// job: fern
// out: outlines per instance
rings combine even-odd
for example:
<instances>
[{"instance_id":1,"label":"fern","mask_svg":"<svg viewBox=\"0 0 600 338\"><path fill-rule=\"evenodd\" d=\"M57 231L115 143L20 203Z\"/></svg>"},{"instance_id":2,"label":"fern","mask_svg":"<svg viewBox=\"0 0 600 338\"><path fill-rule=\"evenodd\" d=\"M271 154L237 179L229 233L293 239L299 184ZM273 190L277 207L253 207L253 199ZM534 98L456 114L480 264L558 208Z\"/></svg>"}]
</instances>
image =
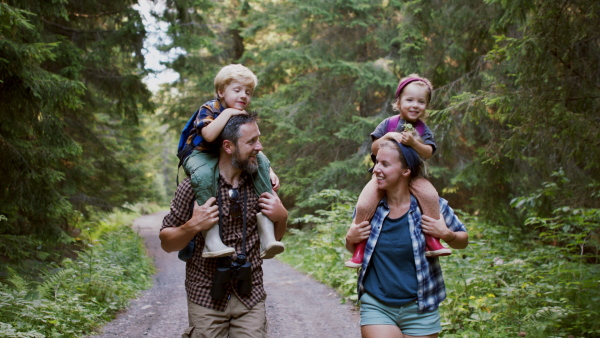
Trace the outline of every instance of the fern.
<instances>
[{"instance_id":1,"label":"fern","mask_svg":"<svg viewBox=\"0 0 600 338\"><path fill-rule=\"evenodd\" d=\"M37 287L37 294L39 298L44 298L47 296L56 299L58 290L60 288L61 284L66 285L72 282L72 276L77 272L71 268L67 268L59 271L52 275L47 275L44 282Z\"/></svg>"},{"instance_id":2,"label":"fern","mask_svg":"<svg viewBox=\"0 0 600 338\"><path fill-rule=\"evenodd\" d=\"M6 267L8 274L7 282L11 284L14 288L15 291L26 291L28 286L26 281L13 269L9 267Z\"/></svg>"},{"instance_id":3,"label":"fern","mask_svg":"<svg viewBox=\"0 0 600 338\"><path fill-rule=\"evenodd\" d=\"M5 323L0 322L0 337L13 338L43 338L47 336L35 331L22 332L18 332L12 325Z\"/></svg>"}]
</instances>

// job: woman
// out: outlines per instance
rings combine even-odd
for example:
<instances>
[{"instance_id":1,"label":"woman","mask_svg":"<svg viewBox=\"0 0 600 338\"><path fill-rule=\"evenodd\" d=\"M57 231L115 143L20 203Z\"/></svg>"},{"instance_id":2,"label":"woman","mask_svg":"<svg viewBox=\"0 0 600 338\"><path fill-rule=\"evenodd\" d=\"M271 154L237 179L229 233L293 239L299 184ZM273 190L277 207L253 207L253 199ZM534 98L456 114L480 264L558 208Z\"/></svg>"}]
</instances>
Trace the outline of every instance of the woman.
<instances>
[{"instance_id":1,"label":"woman","mask_svg":"<svg viewBox=\"0 0 600 338\"><path fill-rule=\"evenodd\" d=\"M378 187L386 193L370 223L366 221L358 224L352 224L346 236L346 248L354 253L355 245L367 239L363 263L358 279L358 291L361 304L361 337L438 337L441 327L438 306L446 297L444 282L437 257L426 258L424 233L443 240L453 249L464 249L468 244L468 236L465 228L444 199L440 198L441 218L437 220L426 216L422 216L416 200L409 192L409 186L412 179L420 175L422 163L415 150L391 140L384 140L380 145L374 170Z\"/></svg>"}]
</instances>

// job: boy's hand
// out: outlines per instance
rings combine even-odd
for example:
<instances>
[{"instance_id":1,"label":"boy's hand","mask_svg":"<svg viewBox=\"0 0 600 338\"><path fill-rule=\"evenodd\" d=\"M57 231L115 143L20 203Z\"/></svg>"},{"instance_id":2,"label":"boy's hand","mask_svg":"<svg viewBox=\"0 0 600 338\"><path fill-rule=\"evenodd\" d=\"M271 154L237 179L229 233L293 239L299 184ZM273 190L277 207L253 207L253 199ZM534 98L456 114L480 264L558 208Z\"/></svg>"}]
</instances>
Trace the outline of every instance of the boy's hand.
<instances>
[{"instance_id":1,"label":"boy's hand","mask_svg":"<svg viewBox=\"0 0 600 338\"><path fill-rule=\"evenodd\" d=\"M248 113L244 110L240 110L232 108L226 108L221 114L225 113L230 115L230 117L238 115L246 114Z\"/></svg>"},{"instance_id":2,"label":"boy's hand","mask_svg":"<svg viewBox=\"0 0 600 338\"><path fill-rule=\"evenodd\" d=\"M272 186L272 189L276 192L280 188L280 184L278 176L276 175L272 169L271 167L270 170L270 178Z\"/></svg>"}]
</instances>

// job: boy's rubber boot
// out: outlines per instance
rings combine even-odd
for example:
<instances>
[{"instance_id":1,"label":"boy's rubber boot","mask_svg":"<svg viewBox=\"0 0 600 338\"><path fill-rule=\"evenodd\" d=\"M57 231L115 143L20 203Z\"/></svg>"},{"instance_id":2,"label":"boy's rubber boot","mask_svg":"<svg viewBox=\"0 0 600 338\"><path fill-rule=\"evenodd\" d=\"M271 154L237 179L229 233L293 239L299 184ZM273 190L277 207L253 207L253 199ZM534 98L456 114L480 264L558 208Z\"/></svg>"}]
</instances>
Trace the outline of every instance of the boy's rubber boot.
<instances>
[{"instance_id":1,"label":"boy's rubber boot","mask_svg":"<svg viewBox=\"0 0 600 338\"><path fill-rule=\"evenodd\" d=\"M445 247L441 244L439 239L429 235L424 234L426 243L426 247L425 256L430 257L434 257L447 256L451 255L452 251L451 249Z\"/></svg>"},{"instance_id":2,"label":"boy's rubber boot","mask_svg":"<svg viewBox=\"0 0 600 338\"><path fill-rule=\"evenodd\" d=\"M367 241L366 240L356 245L354 253L351 259L345 262L345 266L349 268L352 268L357 269L361 267L363 259L365 247L366 247L366 243Z\"/></svg>"},{"instance_id":3,"label":"boy's rubber boot","mask_svg":"<svg viewBox=\"0 0 600 338\"><path fill-rule=\"evenodd\" d=\"M202 231L205 242L202 254L202 257L207 258L213 258L229 256L235 253L235 249L227 246L222 243L219 232L219 227L217 223L210 229L206 231Z\"/></svg>"},{"instance_id":4,"label":"boy's rubber boot","mask_svg":"<svg viewBox=\"0 0 600 338\"><path fill-rule=\"evenodd\" d=\"M274 230L274 223L267 217L261 213L256 214L257 219L257 223L260 240L261 251L260 254L260 258L265 259L270 259L284 251L285 247L283 243L275 239Z\"/></svg>"}]
</instances>

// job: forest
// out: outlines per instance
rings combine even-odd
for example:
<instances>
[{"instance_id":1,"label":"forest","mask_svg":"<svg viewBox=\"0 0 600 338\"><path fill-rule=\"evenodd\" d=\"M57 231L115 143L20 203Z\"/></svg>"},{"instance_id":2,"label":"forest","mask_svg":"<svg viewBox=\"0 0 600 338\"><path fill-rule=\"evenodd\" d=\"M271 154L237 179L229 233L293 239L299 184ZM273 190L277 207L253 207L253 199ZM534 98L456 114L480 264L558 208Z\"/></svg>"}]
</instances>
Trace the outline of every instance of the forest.
<instances>
[{"instance_id":1,"label":"forest","mask_svg":"<svg viewBox=\"0 0 600 338\"><path fill-rule=\"evenodd\" d=\"M291 214L285 261L334 287L350 301L355 295L356 276L340 263L349 257L342 244L357 196L370 177L370 134L383 119L390 116L398 79L414 72L431 80L434 90L426 121L435 135L438 150L428 162L430 181L467 224L472 243L467 251L444 262L444 271L459 271L451 283L457 296L445 304L443 337L486 337L493 329L510 338L523 331L534 337L600 337L600 108L600 2L593 0L223 0L146 0L152 13L144 19L137 1L81 0L0 0L0 221L0 335L36 337L68 332L67 325L48 329L48 319L20 316L19 321L9 322L17 306L58 294L52 283L79 269L77 256L100 262L85 250L89 243L114 243L134 236L112 223L127 223L116 214L166 209L178 182L185 174L177 166L176 147L181 129L197 108L214 96L213 76L225 65L240 62L254 71L259 80L250 108L259 112L264 151L281 181L280 196ZM162 59L162 66L179 77L151 92L144 79L159 72L147 66L150 50L175 56ZM92 305L105 298L109 310L93 310L106 321L125 302L107 292L88 296ZM307 267L306 255L320 255L321 263ZM131 239L129 255L144 251ZM162 30L158 36L150 31L149 19ZM138 267L151 274L151 264L142 260ZM80 321L94 327L92 313ZM124 266L121 279L133 274ZM144 277L132 284L148 285Z\"/></svg>"}]
</instances>

